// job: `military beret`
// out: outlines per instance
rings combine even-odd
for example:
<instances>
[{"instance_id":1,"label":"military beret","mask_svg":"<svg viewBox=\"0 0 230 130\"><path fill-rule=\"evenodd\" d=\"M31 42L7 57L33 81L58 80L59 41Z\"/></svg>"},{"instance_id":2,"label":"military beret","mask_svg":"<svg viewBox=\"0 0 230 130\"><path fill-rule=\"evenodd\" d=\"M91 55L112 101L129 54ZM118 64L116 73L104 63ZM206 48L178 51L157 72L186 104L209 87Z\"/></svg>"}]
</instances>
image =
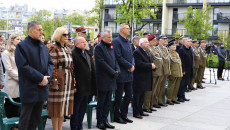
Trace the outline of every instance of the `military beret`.
<instances>
[{"instance_id":1,"label":"military beret","mask_svg":"<svg viewBox=\"0 0 230 130\"><path fill-rule=\"evenodd\" d=\"M148 41L150 41L154 39L155 38L156 38L154 34L150 34L152 35L148 36Z\"/></svg>"},{"instance_id":2,"label":"military beret","mask_svg":"<svg viewBox=\"0 0 230 130\"><path fill-rule=\"evenodd\" d=\"M174 44L176 44L176 41L172 41L168 43L168 47Z\"/></svg>"}]
</instances>

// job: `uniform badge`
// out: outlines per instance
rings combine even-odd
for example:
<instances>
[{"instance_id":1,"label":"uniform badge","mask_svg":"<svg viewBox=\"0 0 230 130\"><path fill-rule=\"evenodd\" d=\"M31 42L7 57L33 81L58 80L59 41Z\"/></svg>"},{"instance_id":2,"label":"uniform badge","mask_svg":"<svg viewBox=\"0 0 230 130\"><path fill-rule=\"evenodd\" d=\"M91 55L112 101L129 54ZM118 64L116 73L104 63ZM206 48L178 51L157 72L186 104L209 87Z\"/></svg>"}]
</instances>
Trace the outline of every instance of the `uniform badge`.
<instances>
[{"instance_id":1,"label":"uniform badge","mask_svg":"<svg viewBox=\"0 0 230 130\"><path fill-rule=\"evenodd\" d=\"M114 48L112 44L110 47L110 49L113 49Z\"/></svg>"}]
</instances>

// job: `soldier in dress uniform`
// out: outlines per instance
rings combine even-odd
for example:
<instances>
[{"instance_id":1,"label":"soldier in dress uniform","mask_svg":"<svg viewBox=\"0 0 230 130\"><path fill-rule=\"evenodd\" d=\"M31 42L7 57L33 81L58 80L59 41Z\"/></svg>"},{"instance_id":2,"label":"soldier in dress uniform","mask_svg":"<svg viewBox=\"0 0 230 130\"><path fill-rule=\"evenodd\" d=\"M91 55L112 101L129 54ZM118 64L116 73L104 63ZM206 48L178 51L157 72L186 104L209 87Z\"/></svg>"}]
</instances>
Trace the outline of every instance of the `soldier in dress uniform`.
<instances>
[{"instance_id":1,"label":"soldier in dress uniform","mask_svg":"<svg viewBox=\"0 0 230 130\"><path fill-rule=\"evenodd\" d=\"M206 88L202 86L202 80L203 78L206 65L207 57L205 49L206 45L206 41L204 40L202 40L200 44L199 51L200 58L199 67L197 75L197 88L202 89Z\"/></svg>"},{"instance_id":2,"label":"soldier in dress uniform","mask_svg":"<svg viewBox=\"0 0 230 130\"><path fill-rule=\"evenodd\" d=\"M86 30L84 27L80 27L76 29L77 35L77 36L81 36L85 38L87 37Z\"/></svg>"},{"instance_id":3,"label":"soldier in dress uniform","mask_svg":"<svg viewBox=\"0 0 230 130\"><path fill-rule=\"evenodd\" d=\"M163 79L161 83L160 84L160 88L158 96L158 103L161 107L162 106L166 107L168 105L164 104L164 93L165 91L167 78L170 74L170 61L167 47L165 46L168 44L168 40L166 36L164 35L160 35L158 39L159 39L159 46L158 44L159 51L162 57L163 61Z\"/></svg>"},{"instance_id":4,"label":"soldier in dress uniform","mask_svg":"<svg viewBox=\"0 0 230 130\"><path fill-rule=\"evenodd\" d=\"M167 91L167 95L166 93L167 99L167 104L172 105L176 104L180 104L181 103L177 101L177 95L179 88L182 77L183 76L182 71L181 60L178 53L176 52L176 48L177 46L175 41L170 41L168 45L169 49L170 67L170 71L169 80Z\"/></svg>"},{"instance_id":5,"label":"soldier in dress uniform","mask_svg":"<svg viewBox=\"0 0 230 130\"><path fill-rule=\"evenodd\" d=\"M200 57L198 49L199 45L199 42L195 40L193 41L192 42L192 47L191 45L193 52L194 70L193 78L190 79L188 85L188 89L191 90L197 90L197 88L194 88L194 83L197 77L197 73L199 68L199 63Z\"/></svg>"},{"instance_id":6,"label":"soldier in dress uniform","mask_svg":"<svg viewBox=\"0 0 230 130\"><path fill-rule=\"evenodd\" d=\"M163 78L163 63L162 58L160 54L157 46L157 42L156 38L154 34L153 34L148 37L149 44L150 42L150 47L147 51L152 61L155 64L156 68L154 72L153 70L153 78L152 91L147 91L145 97L143 108L144 113L145 112L152 113L152 111L156 111L156 109L153 109L152 106L154 105L160 107L158 104L158 95L160 88L160 84Z\"/></svg>"}]
</instances>

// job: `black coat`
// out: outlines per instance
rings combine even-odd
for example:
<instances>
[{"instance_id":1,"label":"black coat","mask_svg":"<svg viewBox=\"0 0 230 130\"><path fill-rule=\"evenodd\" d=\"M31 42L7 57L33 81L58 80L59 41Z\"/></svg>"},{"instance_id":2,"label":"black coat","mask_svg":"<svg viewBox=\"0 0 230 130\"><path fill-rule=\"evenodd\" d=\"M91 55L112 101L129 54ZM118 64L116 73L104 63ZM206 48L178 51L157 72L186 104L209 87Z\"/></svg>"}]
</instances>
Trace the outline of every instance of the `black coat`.
<instances>
[{"instance_id":1,"label":"black coat","mask_svg":"<svg viewBox=\"0 0 230 130\"><path fill-rule=\"evenodd\" d=\"M36 102L47 101L48 97L48 86L39 86L38 84L43 80L44 76L52 76L53 68L53 63L47 48L40 40L32 39L29 35L26 39L21 42L16 46L15 55L15 61L18 69L19 81L20 99L22 103L31 103Z\"/></svg>"},{"instance_id":2,"label":"black coat","mask_svg":"<svg viewBox=\"0 0 230 130\"><path fill-rule=\"evenodd\" d=\"M114 52L113 47L111 47L111 44L109 44L105 43L102 39L101 43L96 46L95 49L94 56L95 54L96 72L97 89L100 91L108 91L115 90L116 88L116 78L114 78L114 75L116 71L120 72L120 69L115 57L115 53Z\"/></svg>"},{"instance_id":3,"label":"black coat","mask_svg":"<svg viewBox=\"0 0 230 130\"><path fill-rule=\"evenodd\" d=\"M133 43L131 45L132 52L136 51L135 50L135 47Z\"/></svg>"},{"instance_id":4,"label":"black coat","mask_svg":"<svg viewBox=\"0 0 230 130\"><path fill-rule=\"evenodd\" d=\"M78 96L88 96L96 93L96 83L95 70L94 63L92 57L87 53L89 52L85 51L85 54L87 58L87 60L83 57L82 50L76 47L72 50L73 63L74 65L74 71L76 83L75 88L76 86L77 91L75 94Z\"/></svg>"},{"instance_id":5,"label":"black coat","mask_svg":"<svg viewBox=\"0 0 230 130\"><path fill-rule=\"evenodd\" d=\"M134 51L135 67L134 73L133 88L134 90L147 91L151 91L152 89L152 71L153 71L152 67L152 63L150 58L144 50L140 47L139 47Z\"/></svg>"},{"instance_id":6,"label":"black coat","mask_svg":"<svg viewBox=\"0 0 230 130\"><path fill-rule=\"evenodd\" d=\"M188 78L192 78L193 76L193 71L194 67L193 62L193 50L192 52L191 47L189 48L184 47L186 46L182 46L179 51L179 55L181 59L182 65L182 72L185 72L185 75L182 77Z\"/></svg>"}]
</instances>

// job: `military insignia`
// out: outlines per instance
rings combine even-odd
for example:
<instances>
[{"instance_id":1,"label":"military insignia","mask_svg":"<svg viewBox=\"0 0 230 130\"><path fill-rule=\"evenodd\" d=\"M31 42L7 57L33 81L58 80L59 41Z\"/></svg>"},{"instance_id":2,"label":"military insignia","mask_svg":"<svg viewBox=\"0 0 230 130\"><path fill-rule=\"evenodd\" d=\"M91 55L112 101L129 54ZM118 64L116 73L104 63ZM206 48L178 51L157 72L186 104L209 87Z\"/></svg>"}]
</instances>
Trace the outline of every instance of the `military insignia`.
<instances>
[{"instance_id":1,"label":"military insignia","mask_svg":"<svg viewBox=\"0 0 230 130\"><path fill-rule=\"evenodd\" d=\"M111 44L110 49L114 49L113 44L112 46Z\"/></svg>"}]
</instances>

